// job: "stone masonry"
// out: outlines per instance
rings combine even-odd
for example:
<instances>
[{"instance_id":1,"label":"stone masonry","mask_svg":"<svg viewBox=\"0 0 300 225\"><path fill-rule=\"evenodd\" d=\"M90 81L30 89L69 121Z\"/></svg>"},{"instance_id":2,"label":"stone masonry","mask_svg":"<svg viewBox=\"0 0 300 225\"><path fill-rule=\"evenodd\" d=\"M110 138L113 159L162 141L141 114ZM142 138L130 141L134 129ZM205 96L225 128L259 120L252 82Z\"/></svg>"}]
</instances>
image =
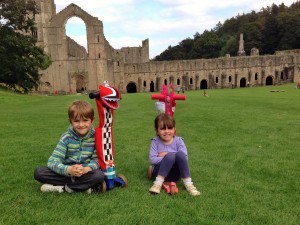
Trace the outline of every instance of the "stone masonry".
<instances>
[{"instance_id":1,"label":"stone masonry","mask_svg":"<svg viewBox=\"0 0 300 225\"><path fill-rule=\"evenodd\" d=\"M120 49L114 49L105 38L103 30L103 22L90 15L75 4L70 4L57 14L54 0L35 0L41 13L36 16L38 45L44 48L53 61L48 69L41 71L42 75L38 92L45 94L61 94L94 91L105 79L112 85L117 87L122 93L145 92L161 91L162 84L171 84L183 87L187 90L192 90L214 88L227 88L253 86L276 85L291 82L300 83L300 50L283 51L277 52L273 55L260 56L258 49L252 48L250 57L244 54L243 43L243 37L241 33L238 57L224 57L212 59L183 60L171 61L149 61L149 39L142 40L142 46L136 47L124 47ZM86 25L87 41L87 50L66 35L65 25L70 18L75 16L81 18Z\"/></svg>"}]
</instances>

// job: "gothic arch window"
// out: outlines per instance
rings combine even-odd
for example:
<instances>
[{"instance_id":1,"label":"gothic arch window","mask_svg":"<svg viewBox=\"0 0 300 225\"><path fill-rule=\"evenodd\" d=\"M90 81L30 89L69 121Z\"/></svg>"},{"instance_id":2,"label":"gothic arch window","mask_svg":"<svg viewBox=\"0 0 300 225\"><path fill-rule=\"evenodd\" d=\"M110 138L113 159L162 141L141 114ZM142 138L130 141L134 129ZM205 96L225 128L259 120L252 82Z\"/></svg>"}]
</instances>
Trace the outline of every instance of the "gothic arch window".
<instances>
[{"instance_id":1,"label":"gothic arch window","mask_svg":"<svg viewBox=\"0 0 300 225\"><path fill-rule=\"evenodd\" d=\"M180 79L177 79L177 85L180 85Z\"/></svg>"},{"instance_id":2,"label":"gothic arch window","mask_svg":"<svg viewBox=\"0 0 300 225\"><path fill-rule=\"evenodd\" d=\"M77 16L72 16L74 17L70 17L66 22L65 27L65 35L69 37L74 40L77 44L83 46L86 50L87 52L87 31L85 22L79 17ZM76 35L77 31L78 32L81 33L85 36L85 39L83 40ZM76 32L76 33L74 33L74 29ZM99 39L99 36L98 37Z\"/></svg>"},{"instance_id":3,"label":"gothic arch window","mask_svg":"<svg viewBox=\"0 0 300 225\"><path fill-rule=\"evenodd\" d=\"M207 89L208 85L207 86L207 81L205 80L201 80L200 85L200 89Z\"/></svg>"},{"instance_id":4,"label":"gothic arch window","mask_svg":"<svg viewBox=\"0 0 300 225\"><path fill-rule=\"evenodd\" d=\"M230 77L229 75L229 81L228 79L229 83L231 83L232 79L231 75Z\"/></svg>"},{"instance_id":5,"label":"gothic arch window","mask_svg":"<svg viewBox=\"0 0 300 225\"><path fill-rule=\"evenodd\" d=\"M273 85L273 77L272 76L268 76L266 79L266 86Z\"/></svg>"},{"instance_id":6,"label":"gothic arch window","mask_svg":"<svg viewBox=\"0 0 300 225\"><path fill-rule=\"evenodd\" d=\"M154 92L155 91L154 86L154 82L152 80L150 83L150 92Z\"/></svg>"},{"instance_id":7,"label":"gothic arch window","mask_svg":"<svg viewBox=\"0 0 300 225\"><path fill-rule=\"evenodd\" d=\"M164 79L164 84L167 85L167 79Z\"/></svg>"},{"instance_id":8,"label":"gothic arch window","mask_svg":"<svg viewBox=\"0 0 300 225\"><path fill-rule=\"evenodd\" d=\"M258 73L255 73L255 80L259 79L258 78Z\"/></svg>"},{"instance_id":9,"label":"gothic arch window","mask_svg":"<svg viewBox=\"0 0 300 225\"><path fill-rule=\"evenodd\" d=\"M78 75L73 78L75 78L76 90L77 93L80 93L86 90L86 80L84 76L82 75Z\"/></svg>"},{"instance_id":10,"label":"gothic arch window","mask_svg":"<svg viewBox=\"0 0 300 225\"><path fill-rule=\"evenodd\" d=\"M243 88L241 87L246 87L246 78L241 78L240 81L240 87Z\"/></svg>"},{"instance_id":11,"label":"gothic arch window","mask_svg":"<svg viewBox=\"0 0 300 225\"><path fill-rule=\"evenodd\" d=\"M136 93L137 92L137 88L135 83L133 82L129 82L126 87L127 93Z\"/></svg>"},{"instance_id":12,"label":"gothic arch window","mask_svg":"<svg viewBox=\"0 0 300 225\"><path fill-rule=\"evenodd\" d=\"M193 78L190 78L189 82L192 86L193 82Z\"/></svg>"}]
</instances>

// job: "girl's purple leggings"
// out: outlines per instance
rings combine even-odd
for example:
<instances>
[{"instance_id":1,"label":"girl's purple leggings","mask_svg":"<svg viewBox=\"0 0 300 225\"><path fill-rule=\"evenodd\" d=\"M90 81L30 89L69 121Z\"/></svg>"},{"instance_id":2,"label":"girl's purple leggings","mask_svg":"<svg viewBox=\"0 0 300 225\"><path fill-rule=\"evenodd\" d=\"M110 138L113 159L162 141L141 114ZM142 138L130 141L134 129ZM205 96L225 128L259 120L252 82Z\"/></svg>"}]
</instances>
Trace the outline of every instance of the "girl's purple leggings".
<instances>
[{"instance_id":1,"label":"girl's purple leggings","mask_svg":"<svg viewBox=\"0 0 300 225\"><path fill-rule=\"evenodd\" d=\"M168 182L177 182L180 178L181 177L183 178L190 177L190 172L186 155L182 152L179 152L175 153L169 153L164 157L160 163L154 167L153 173L153 177L155 177L158 175L165 177L165 181Z\"/></svg>"}]
</instances>

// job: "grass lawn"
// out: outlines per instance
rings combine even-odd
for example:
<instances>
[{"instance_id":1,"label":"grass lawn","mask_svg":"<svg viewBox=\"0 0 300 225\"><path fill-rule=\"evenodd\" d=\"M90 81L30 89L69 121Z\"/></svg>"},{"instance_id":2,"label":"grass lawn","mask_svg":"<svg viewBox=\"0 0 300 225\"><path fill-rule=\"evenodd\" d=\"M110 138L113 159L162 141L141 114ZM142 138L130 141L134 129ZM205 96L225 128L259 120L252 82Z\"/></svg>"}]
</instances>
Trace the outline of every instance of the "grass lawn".
<instances>
[{"instance_id":1,"label":"grass lawn","mask_svg":"<svg viewBox=\"0 0 300 225\"><path fill-rule=\"evenodd\" d=\"M276 87L272 86L251 88L206 90L209 97L203 97L202 91L189 91L185 93L187 97L186 101L177 101L175 116L178 135L183 137L188 148L191 173L194 183L202 192L202 196L194 197L188 195L181 182L178 183L179 191L178 195L170 196L163 192L155 197L147 192L153 183L147 179L148 156L151 137L155 135L153 125L155 114L154 101L150 99L151 93L123 94L119 109L115 113L114 131L116 172L124 174L128 178L129 186L125 189L116 188L103 194L65 193L43 193L39 192L40 184L33 179L33 170L40 165L45 165L59 138L68 126L67 107L74 99L83 99L91 102L96 109L95 102L84 95L54 96L38 96L20 95L0 90L0 136L1 140L0 151L0 191L1 195L0 224L10 225L15 224L39 225L44 224L148 224L169 224L234 225L251 224L298 225L300 220L300 135L300 90L296 90L293 83ZM280 92L270 92L277 89ZM97 126L98 118L94 125Z\"/></svg>"}]
</instances>

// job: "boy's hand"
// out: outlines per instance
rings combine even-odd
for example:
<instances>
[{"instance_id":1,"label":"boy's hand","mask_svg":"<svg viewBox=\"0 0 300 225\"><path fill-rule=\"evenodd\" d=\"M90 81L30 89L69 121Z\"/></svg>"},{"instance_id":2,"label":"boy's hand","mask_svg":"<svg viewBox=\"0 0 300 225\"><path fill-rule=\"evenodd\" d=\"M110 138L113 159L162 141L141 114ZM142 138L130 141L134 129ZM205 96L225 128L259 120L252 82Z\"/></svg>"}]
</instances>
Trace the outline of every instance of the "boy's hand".
<instances>
[{"instance_id":1,"label":"boy's hand","mask_svg":"<svg viewBox=\"0 0 300 225\"><path fill-rule=\"evenodd\" d=\"M82 167L83 174L82 175L87 173L92 170L92 168L87 166L88 167Z\"/></svg>"},{"instance_id":2,"label":"boy's hand","mask_svg":"<svg viewBox=\"0 0 300 225\"><path fill-rule=\"evenodd\" d=\"M76 164L71 166L68 168L68 173L72 176L79 177L87 173L92 170L90 167L84 167L80 164Z\"/></svg>"}]
</instances>

